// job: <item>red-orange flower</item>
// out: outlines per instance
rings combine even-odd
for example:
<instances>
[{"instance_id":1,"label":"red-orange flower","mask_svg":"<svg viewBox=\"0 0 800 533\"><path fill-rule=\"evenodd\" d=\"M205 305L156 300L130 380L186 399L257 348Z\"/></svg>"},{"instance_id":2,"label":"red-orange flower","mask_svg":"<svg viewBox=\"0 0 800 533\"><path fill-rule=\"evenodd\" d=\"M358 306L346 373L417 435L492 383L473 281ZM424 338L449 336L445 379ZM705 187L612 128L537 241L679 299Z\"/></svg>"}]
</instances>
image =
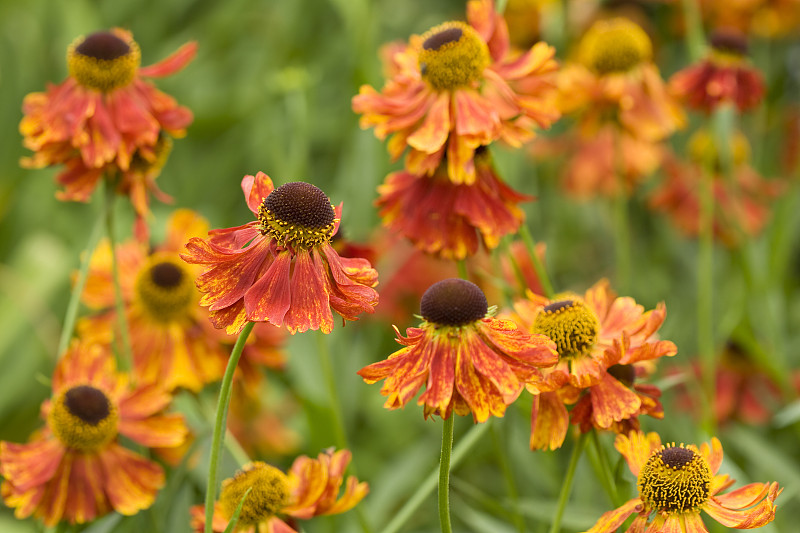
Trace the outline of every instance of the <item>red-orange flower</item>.
<instances>
[{"instance_id":1,"label":"red-orange flower","mask_svg":"<svg viewBox=\"0 0 800 533\"><path fill-rule=\"evenodd\" d=\"M674 74L670 80L670 87L675 94L684 99L688 106L708 113L720 106L727 103L735 105L741 113L756 106L761 102L765 92L765 86L761 73L747 61L747 44L745 35L730 29L718 29L711 35L709 42L711 50L705 59Z\"/></svg>"},{"instance_id":2,"label":"red-orange flower","mask_svg":"<svg viewBox=\"0 0 800 533\"><path fill-rule=\"evenodd\" d=\"M316 516L339 514L350 510L365 497L369 490L367 483L359 481L352 476L347 478L344 494L339 495L344 478L344 472L351 459L351 453L347 450L334 451L330 449L320 454L316 460L303 455L296 459L287 475L276 468L262 462L254 462L247 465L233 477L223 481L220 500L215 503L212 528L213 532L223 532L247 490L251 489L244 502L236 531L244 533L297 533L294 525L294 519L306 520ZM205 519L203 505L192 507L192 526L198 533L204 531ZM287 517L285 522L280 516Z\"/></svg>"},{"instance_id":3,"label":"red-orange flower","mask_svg":"<svg viewBox=\"0 0 800 533\"><path fill-rule=\"evenodd\" d=\"M371 364L358 372L367 384L386 379L380 393L387 397L385 407L391 409L401 408L412 399L424 384L426 390L418 399L418 405L424 405L424 416L437 415L447 419L454 411L460 415L472 414L475 422L485 422L490 415L502 417L506 409L520 394L526 383L539 379L541 368L553 365L557 359L554 343L544 336L524 333L512 320L500 320L487 315L488 305L481 289L466 280L451 278L432 285L422 297L421 314L424 321L419 328L408 328L404 338L396 328L397 342L405 347L390 355L386 360Z\"/></svg>"},{"instance_id":4,"label":"red-orange flower","mask_svg":"<svg viewBox=\"0 0 800 533\"><path fill-rule=\"evenodd\" d=\"M534 198L517 192L505 184L496 174L490 155L485 148L475 152L475 181L470 184L454 184L448 177L446 168L443 164L431 175L416 175L404 170L392 173L378 189L380 196L376 202L384 225L407 238L422 251L449 259L463 259L476 253L481 242L488 249L495 248L503 236L517 232L524 219L524 213L518 204Z\"/></svg>"},{"instance_id":5,"label":"red-orange flower","mask_svg":"<svg viewBox=\"0 0 800 533\"><path fill-rule=\"evenodd\" d=\"M131 515L150 506L164 482L164 474L160 465L118 444L118 435L123 436L143 446L165 448L181 446L188 433L182 416L161 413L170 403L171 395L154 385L130 387L127 375L117 373L113 357L102 346L83 344L76 341L59 362L52 379L53 397L42 405L42 415L48 423L27 445L0 441L0 472L5 478L2 487L2 497L8 505L16 508L15 517L20 518L36 515L50 527L63 520L73 523L86 523L113 510L125 515Z\"/></svg>"},{"instance_id":6,"label":"red-orange flower","mask_svg":"<svg viewBox=\"0 0 800 533\"><path fill-rule=\"evenodd\" d=\"M147 192L161 194L154 181L169 151L170 141L166 135L182 136L193 117L189 110L178 105L173 98L156 89L152 83L143 79L167 76L183 68L196 54L196 43L188 43L166 59L149 67L139 68L141 53L130 32L115 28L108 32L100 32L76 39L68 49L67 58L69 77L59 85L50 85L44 93L38 92L27 95L23 104L24 116L19 126L26 147L36 152L30 157L22 160L23 166L34 168L62 164L66 167L56 179L65 189L57 194L63 200L87 201L102 175L117 176L116 185L121 194L129 195L140 218L148 213Z\"/></svg>"},{"instance_id":7,"label":"red-orange flower","mask_svg":"<svg viewBox=\"0 0 800 533\"><path fill-rule=\"evenodd\" d=\"M587 533L615 533L632 514L637 516L625 532L707 533L700 514L702 510L726 528L751 529L765 525L774 519L775 511L774 501L783 490L775 483L753 483L727 493L720 493L735 483L727 474L718 475L723 456L722 443L714 436L710 444L704 443L698 448L693 445L662 445L657 433L632 432L628 435L618 435L614 445L625 458L631 471L637 478L638 496L614 510L605 513Z\"/></svg>"},{"instance_id":8,"label":"red-orange flower","mask_svg":"<svg viewBox=\"0 0 800 533\"><path fill-rule=\"evenodd\" d=\"M325 334L333 330L332 308L346 320L356 320L361 312L373 313L378 300L377 292L373 288L377 283L377 273L364 258L341 258L329 243L340 227L341 205L334 208L325 194L315 186L302 182L288 183L276 189L269 176L260 171L256 176L246 175L241 182L247 204L257 220L238 227L210 231L210 239L192 238L186 245L187 252L180 256L187 262L204 265L206 271L195 281L203 296L200 303L210 309L212 323L218 328L226 328L228 333L239 333L247 321L266 321L278 326L284 325L291 332L321 329Z\"/></svg>"},{"instance_id":9,"label":"red-orange flower","mask_svg":"<svg viewBox=\"0 0 800 533\"><path fill-rule=\"evenodd\" d=\"M499 139L516 147L532 138L534 126L547 127L560 116L552 102L554 96L551 75L558 67L554 59L555 49L541 41L522 54L510 52L507 26L501 15L495 12L492 0L471 0L467 6L468 23L448 22L433 28L421 36L414 35L405 49L393 46L388 71L392 77L380 93L368 85L363 85L352 103L355 112L362 114L361 127L375 127L375 134L381 139L392 136L387 148L395 160L409 147L405 168L414 175L432 174L446 158L447 176L456 184L473 184L476 179L474 155L476 149Z\"/></svg>"}]
</instances>

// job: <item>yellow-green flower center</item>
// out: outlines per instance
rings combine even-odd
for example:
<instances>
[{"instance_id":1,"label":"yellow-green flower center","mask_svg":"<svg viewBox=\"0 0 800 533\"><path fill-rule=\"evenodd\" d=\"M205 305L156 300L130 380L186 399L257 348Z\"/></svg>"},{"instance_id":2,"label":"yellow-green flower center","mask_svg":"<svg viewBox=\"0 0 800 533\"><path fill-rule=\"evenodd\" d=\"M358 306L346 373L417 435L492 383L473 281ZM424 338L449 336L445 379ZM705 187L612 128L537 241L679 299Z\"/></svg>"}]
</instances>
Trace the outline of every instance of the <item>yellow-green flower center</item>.
<instances>
[{"instance_id":1,"label":"yellow-green flower center","mask_svg":"<svg viewBox=\"0 0 800 533\"><path fill-rule=\"evenodd\" d=\"M148 315L157 321L164 322L180 319L188 315L197 295L197 291L192 277L177 255L162 252L151 255L145 267L140 270L135 283L135 293Z\"/></svg>"},{"instance_id":2,"label":"yellow-green flower center","mask_svg":"<svg viewBox=\"0 0 800 533\"><path fill-rule=\"evenodd\" d=\"M485 316L488 310L488 304L485 296L481 289L473 283L459 278L450 278L438 282L429 287L423 295L420 308L422 317L427 321L436 325L453 327L462 326L475 322Z\"/></svg>"},{"instance_id":3,"label":"yellow-green flower center","mask_svg":"<svg viewBox=\"0 0 800 533\"><path fill-rule=\"evenodd\" d=\"M280 246L294 248L309 249L331 241L335 226L335 212L329 199L319 188L304 182L291 182L276 188L263 201L260 207L258 216L262 234L271 236Z\"/></svg>"},{"instance_id":4,"label":"yellow-green flower center","mask_svg":"<svg viewBox=\"0 0 800 533\"><path fill-rule=\"evenodd\" d=\"M67 60L69 73L81 86L106 92L126 86L132 82L140 65L141 58L140 49L134 41L127 42L111 32L97 32L85 38L78 38L68 47Z\"/></svg>"},{"instance_id":5,"label":"yellow-green flower center","mask_svg":"<svg viewBox=\"0 0 800 533\"><path fill-rule=\"evenodd\" d=\"M532 327L532 332L546 335L555 342L560 357L569 357L588 352L596 342L599 329L599 322L594 312L590 309L580 300L565 299L553 302L542 308L534 320Z\"/></svg>"},{"instance_id":6,"label":"yellow-green flower center","mask_svg":"<svg viewBox=\"0 0 800 533\"><path fill-rule=\"evenodd\" d=\"M290 496L288 478L283 472L273 466L257 461L248 464L232 478L226 479L222 484L220 502L224 514L230 518L234 513L246 492L251 489L244 502L239 517L239 523L243 525L254 525L264 521L278 514L287 504Z\"/></svg>"},{"instance_id":7,"label":"yellow-green flower center","mask_svg":"<svg viewBox=\"0 0 800 533\"><path fill-rule=\"evenodd\" d=\"M101 390L88 385L80 385L71 388L55 398L48 416L48 423L53 433L65 447L82 452L92 452L103 448L117 436L118 412L116 407Z\"/></svg>"},{"instance_id":8,"label":"yellow-green flower center","mask_svg":"<svg viewBox=\"0 0 800 533\"><path fill-rule=\"evenodd\" d=\"M706 459L694 449L673 445L663 447L652 454L640 472L637 483L640 495L648 511L667 512L684 512L694 510L708 502L712 477L711 469Z\"/></svg>"},{"instance_id":9,"label":"yellow-green flower center","mask_svg":"<svg viewBox=\"0 0 800 533\"><path fill-rule=\"evenodd\" d=\"M422 35L423 43L419 55L419 66L423 78L436 90L449 90L468 85L481 79L483 71L490 63L488 46L472 27L460 22L448 22L431 29Z\"/></svg>"},{"instance_id":10,"label":"yellow-green flower center","mask_svg":"<svg viewBox=\"0 0 800 533\"><path fill-rule=\"evenodd\" d=\"M627 72L641 63L650 60L652 56L652 46L649 37L641 27L625 18L615 18L596 22L586 33L581 40L580 53L582 63L600 75L605 74Z\"/></svg>"}]
</instances>

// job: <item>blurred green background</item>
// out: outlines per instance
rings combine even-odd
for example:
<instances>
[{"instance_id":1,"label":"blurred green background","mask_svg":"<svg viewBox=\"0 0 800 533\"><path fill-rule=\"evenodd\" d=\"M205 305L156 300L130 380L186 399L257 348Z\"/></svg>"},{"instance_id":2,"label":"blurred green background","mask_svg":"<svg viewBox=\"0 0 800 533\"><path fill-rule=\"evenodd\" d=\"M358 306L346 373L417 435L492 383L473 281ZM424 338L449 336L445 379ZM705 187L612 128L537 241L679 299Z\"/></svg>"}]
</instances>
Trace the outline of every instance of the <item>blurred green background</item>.
<instances>
[{"instance_id":1,"label":"blurred green background","mask_svg":"<svg viewBox=\"0 0 800 533\"><path fill-rule=\"evenodd\" d=\"M239 186L242 176L264 170L277 184L304 179L321 187L336 204L344 200L343 229L350 240L367 241L379 226L374 190L391 168L384 144L359 127L349 101L363 82L381 88L383 81L377 52L379 45L464 15L463 1L315 0L277 1L112 1L0 0L0 387L0 439L21 442L39 426L38 405L46 396L71 280L100 209L100 194L88 205L56 201L53 169L25 170L17 162L26 154L17 130L24 95L65 79L65 50L75 37L117 25L130 29L141 48L143 66L158 61L191 39L199 42L198 56L185 70L156 84L196 114L186 138L177 140L158 184L175 199L174 205L153 204L156 242L173 207L194 208L211 221L212 227L229 227L250 221ZM356 470L373 490L361 505L368 522L379 530L438 462L440 422L424 422L417 406L394 412L384 411L378 385L366 386L354 372L396 350L390 326L368 317L321 340L314 333L292 337L286 376L270 376L271 385L297 398L305 415L287 422L303 436L299 452L314 455L333 442L327 391L317 368L320 341L332 349ZM742 255L718 249L715 258L715 340L719 346L744 322L751 325L752 339L775 373L787 376L800 359L800 306L797 292L799 215L796 186L775 204L774 216L764 235L754 240ZM528 448L530 399L524 394L453 474L453 509L456 531L499 532L514 531L503 468L511 471L529 531L546 531L571 447L570 440L559 453L532 453ZM583 290L614 271L612 214L608 201L577 203L565 197L557 184L558 161L536 166L526 155L501 149L496 155L503 177L516 188L539 198L525 207L533 237L547 242L547 264L558 290ZM629 293L648 309L665 300L669 314L661 335L678 343L679 355L662 365L659 377L669 386L667 367L685 365L695 356L696 243L679 235L663 217L650 213L639 195L630 203L635 267ZM800 409L789 393L768 425L758 428L732 423L718 432L728 457L723 468L740 482L777 480L785 487L775 522L761 531L793 533L800 518ZM765 173L775 172L781 111L797 103L797 38L775 43L755 43L753 54L768 57L769 106L744 123ZM202 501L202 471L170 484L170 498L132 519L107 518L86 531L188 531L188 505ZM564 524L564 532L586 529L611 506L584 457ZM699 442L707 440L689 414L676 408L674 390L665 391L665 421L643 420L645 429L659 431L665 441ZM685 47L676 39L660 42L661 69L665 76L686 65ZM437 531L435 498L430 498L403 531ZM353 514L310 522L306 531L358 531L357 521ZM33 521L17 522L7 508L0 515L0 532L42 531ZM667 6L645 3L644 13L668 36ZM132 217L128 203L119 201L121 237L126 238ZM461 418L456 421L456 444L472 422ZM621 472L609 434L601 442ZM221 470L221 478L231 475L235 467L231 459ZM279 466L288 467L292 457L274 459ZM205 395L212 402L217 389L210 386ZM208 422L196 421L202 438ZM686 135L672 141L680 150Z\"/></svg>"}]
</instances>

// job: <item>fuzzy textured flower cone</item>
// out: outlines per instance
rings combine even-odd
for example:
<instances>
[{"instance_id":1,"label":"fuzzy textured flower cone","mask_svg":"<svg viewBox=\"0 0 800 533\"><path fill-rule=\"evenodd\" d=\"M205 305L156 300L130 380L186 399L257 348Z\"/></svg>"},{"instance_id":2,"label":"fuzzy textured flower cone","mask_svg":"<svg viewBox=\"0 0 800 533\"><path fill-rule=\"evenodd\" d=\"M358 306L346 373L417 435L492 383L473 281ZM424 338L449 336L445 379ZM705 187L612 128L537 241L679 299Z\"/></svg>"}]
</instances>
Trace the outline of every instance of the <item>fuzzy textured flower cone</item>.
<instances>
[{"instance_id":1,"label":"fuzzy textured flower cone","mask_svg":"<svg viewBox=\"0 0 800 533\"><path fill-rule=\"evenodd\" d=\"M241 182L247 204L257 219L242 226L211 231L209 239L192 238L186 245L186 252L180 256L189 263L204 265L204 273L197 278L196 285L202 293L201 304L210 308L212 323L218 328L225 328L229 334L239 333L248 321L269 322L277 326L284 326L293 334L298 331L319 330L329 334L333 327L331 308L346 320L356 320L361 312L373 313L379 297L373 287L377 285L377 273L365 259L340 257L331 245L331 240L338 230L342 205L334 208L325 194L315 186L302 182L288 183L275 189L269 176L260 171L256 176L248 175Z\"/></svg>"},{"instance_id":2,"label":"fuzzy textured flower cone","mask_svg":"<svg viewBox=\"0 0 800 533\"><path fill-rule=\"evenodd\" d=\"M157 491L164 485L164 472L158 464L120 445L117 441L119 434L146 448L178 448L185 442L188 431L182 416L161 413L171 403L171 396L156 385L129 386L128 376L117 373L113 357L102 346L83 344L76 341L59 362L53 377L53 397L42 405L42 415L48 424L26 444L0 442L0 472L5 479L0 490L7 505L15 508L15 516L20 519L33 515L42 519L45 525L52 526L63 520L75 525L89 522L112 511L131 516L153 504Z\"/></svg>"},{"instance_id":3,"label":"fuzzy textured flower cone","mask_svg":"<svg viewBox=\"0 0 800 533\"><path fill-rule=\"evenodd\" d=\"M447 419L454 411L460 415L472 414L475 422L484 422L491 416L503 416L508 405L515 401L527 383L538 381L541 376L540 370L557 362L555 344L545 336L526 334L513 321L496 319L489 314L486 298L479 287L464 279L452 278L434 284L424 293L421 304L421 314L424 320L419 328L408 328L404 338L396 328L397 340L404 348L390 355L386 360L369 365L358 372L367 384L385 380L380 393L388 397L384 407L391 409L403 407L415 396L424 384L425 390L416 403L424 406L423 416L438 415Z\"/></svg>"},{"instance_id":4,"label":"fuzzy textured flower cone","mask_svg":"<svg viewBox=\"0 0 800 533\"><path fill-rule=\"evenodd\" d=\"M345 470L351 459L351 453L347 450L335 451L331 449L319 454L316 460L305 456L297 457L287 475L273 466L259 461L249 463L233 477L223 481L220 499L214 506L212 531L223 532L248 488L250 492L244 501L236 530L245 533L267 532L272 533L297 533L293 525L295 520L307 520L314 517L338 514L348 511L360 502L369 492L368 484L350 476L345 480ZM204 530L205 518L203 507L199 505L191 508L193 528L199 533ZM342 484L346 485L340 497Z\"/></svg>"},{"instance_id":5,"label":"fuzzy textured flower cone","mask_svg":"<svg viewBox=\"0 0 800 533\"><path fill-rule=\"evenodd\" d=\"M467 23L452 21L436 26L421 36L413 35L407 47L392 46L388 69L391 76L380 93L368 85L362 86L352 101L353 110L361 115L361 128L373 127L378 138L392 137L388 143L389 154L396 160L408 149L405 169L413 175L433 174L441 164L446 164L447 175L454 184L473 184L476 179L474 155L477 148L499 140L517 148L531 139L536 127L547 128L560 117L556 108L553 73L557 70L554 48L541 41L522 54L511 53L505 19L495 11L492 0L471 0L467 5Z\"/></svg>"},{"instance_id":6,"label":"fuzzy textured flower cone","mask_svg":"<svg viewBox=\"0 0 800 533\"><path fill-rule=\"evenodd\" d=\"M638 497L630 500L617 509L605 513L587 533L615 533L631 515L637 515L626 532L630 533L648 531L692 533L703 533L707 531L701 516L701 510L725 527L735 529L749 529L761 527L772 521L775 515L775 500L783 490L777 483L753 483L724 494L720 493L734 484L727 474L718 474L723 456L722 444L715 436L709 445L705 443L699 448L693 445L662 444L657 433L632 432L627 435L618 435L615 442L616 449L624 456L631 471L637 478Z\"/></svg>"},{"instance_id":7,"label":"fuzzy textured flower cone","mask_svg":"<svg viewBox=\"0 0 800 533\"><path fill-rule=\"evenodd\" d=\"M177 72L192 60L197 50L197 43L188 43L162 62L140 69L141 52L130 32L116 28L76 39L70 46L67 53L69 76L62 84L48 86L47 91L31 93L25 97L23 104L24 116L19 125L25 147L36 153L20 161L24 167L37 168L63 164L66 168L55 178L64 189L56 194L60 200L88 201L98 182L104 175L117 176L116 186L119 193L129 196L140 218L148 214L148 192L164 200L170 199L156 187L155 180L171 148L170 136L181 137L193 119L191 112L145 79L163 77Z\"/></svg>"}]
</instances>

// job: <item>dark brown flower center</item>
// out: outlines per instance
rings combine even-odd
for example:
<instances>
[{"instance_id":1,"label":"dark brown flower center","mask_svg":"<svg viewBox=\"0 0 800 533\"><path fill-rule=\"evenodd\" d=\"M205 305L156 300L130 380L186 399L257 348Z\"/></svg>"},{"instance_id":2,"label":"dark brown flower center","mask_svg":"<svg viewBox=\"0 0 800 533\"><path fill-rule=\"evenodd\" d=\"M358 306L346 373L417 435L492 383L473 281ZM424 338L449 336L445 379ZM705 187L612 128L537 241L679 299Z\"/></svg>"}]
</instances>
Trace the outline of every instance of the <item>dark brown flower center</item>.
<instances>
[{"instance_id":1,"label":"dark brown flower center","mask_svg":"<svg viewBox=\"0 0 800 533\"><path fill-rule=\"evenodd\" d=\"M303 182L291 182L274 189L263 201L258 214L262 234L272 236L279 244L308 249L331 240L336 221L334 209L325 193L313 185Z\"/></svg>"},{"instance_id":2,"label":"dark brown flower center","mask_svg":"<svg viewBox=\"0 0 800 533\"><path fill-rule=\"evenodd\" d=\"M449 326L462 326L476 321L484 317L488 310L488 304L485 295L477 285L466 280L455 278L450 278L436 283L429 287L424 294L421 301L421 315L427 321L438 325Z\"/></svg>"},{"instance_id":3,"label":"dark brown flower center","mask_svg":"<svg viewBox=\"0 0 800 533\"><path fill-rule=\"evenodd\" d=\"M76 52L84 56L105 60L112 60L121 57L130 52L130 46L118 37L109 32L97 32L86 37L84 41L75 48Z\"/></svg>"},{"instance_id":4,"label":"dark brown flower center","mask_svg":"<svg viewBox=\"0 0 800 533\"><path fill-rule=\"evenodd\" d=\"M673 445L654 451L640 472L637 481L641 499L645 504L647 511L655 511L661 513L683 512L695 510L707 502L710 495L712 475L708 461L695 449Z\"/></svg>"},{"instance_id":5,"label":"dark brown flower center","mask_svg":"<svg viewBox=\"0 0 800 533\"><path fill-rule=\"evenodd\" d=\"M154 264L150 270L150 274L152 282L159 287L164 288L172 288L179 285L183 277L183 271L175 264L168 262Z\"/></svg>"},{"instance_id":6,"label":"dark brown flower center","mask_svg":"<svg viewBox=\"0 0 800 533\"><path fill-rule=\"evenodd\" d=\"M748 49L748 44L746 36L737 30L728 28L722 28L714 30L709 39L709 43L713 49L719 51L741 56L747 55Z\"/></svg>"},{"instance_id":7,"label":"dark brown flower center","mask_svg":"<svg viewBox=\"0 0 800 533\"><path fill-rule=\"evenodd\" d=\"M434 34L427 38L423 43L423 48L426 50L437 50L444 45L451 42L457 42L463 34L463 30L459 27L451 27Z\"/></svg>"},{"instance_id":8,"label":"dark brown flower center","mask_svg":"<svg viewBox=\"0 0 800 533\"><path fill-rule=\"evenodd\" d=\"M97 425L110 414L110 405L109 401L103 392L91 386L84 385L73 388L66 392L64 402L65 405L71 414L92 425Z\"/></svg>"},{"instance_id":9,"label":"dark brown flower center","mask_svg":"<svg viewBox=\"0 0 800 533\"><path fill-rule=\"evenodd\" d=\"M461 22L447 22L431 29L422 36L423 41L418 60L422 78L438 91L451 90L471 85L482 79L484 69L489 65L491 60L487 45L474 28Z\"/></svg>"},{"instance_id":10,"label":"dark brown flower center","mask_svg":"<svg viewBox=\"0 0 800 533\"><path fill-rule=\"evenodd\" d=\"M661 459L665 465L674 469L682 469L693 460L696 454L690 449L678 447L668 447L660 452Z\"/></svg>"},{"instance_id":11,"label":"dark brown flower center","mask_svg":"<svg viewBox=\"0 0 800 533\"><path fill-rule=\"evenodd\" d=\"M165 323L176 320L182 320L190 316L193 306L197 301L198 293L190 274L183 263L173 253L163 252L156 252L148 258L148 262L138 273L135 284L135 293L138 300L146 312L148 317L158 323Z\"/></svg>"}]
</instances>

